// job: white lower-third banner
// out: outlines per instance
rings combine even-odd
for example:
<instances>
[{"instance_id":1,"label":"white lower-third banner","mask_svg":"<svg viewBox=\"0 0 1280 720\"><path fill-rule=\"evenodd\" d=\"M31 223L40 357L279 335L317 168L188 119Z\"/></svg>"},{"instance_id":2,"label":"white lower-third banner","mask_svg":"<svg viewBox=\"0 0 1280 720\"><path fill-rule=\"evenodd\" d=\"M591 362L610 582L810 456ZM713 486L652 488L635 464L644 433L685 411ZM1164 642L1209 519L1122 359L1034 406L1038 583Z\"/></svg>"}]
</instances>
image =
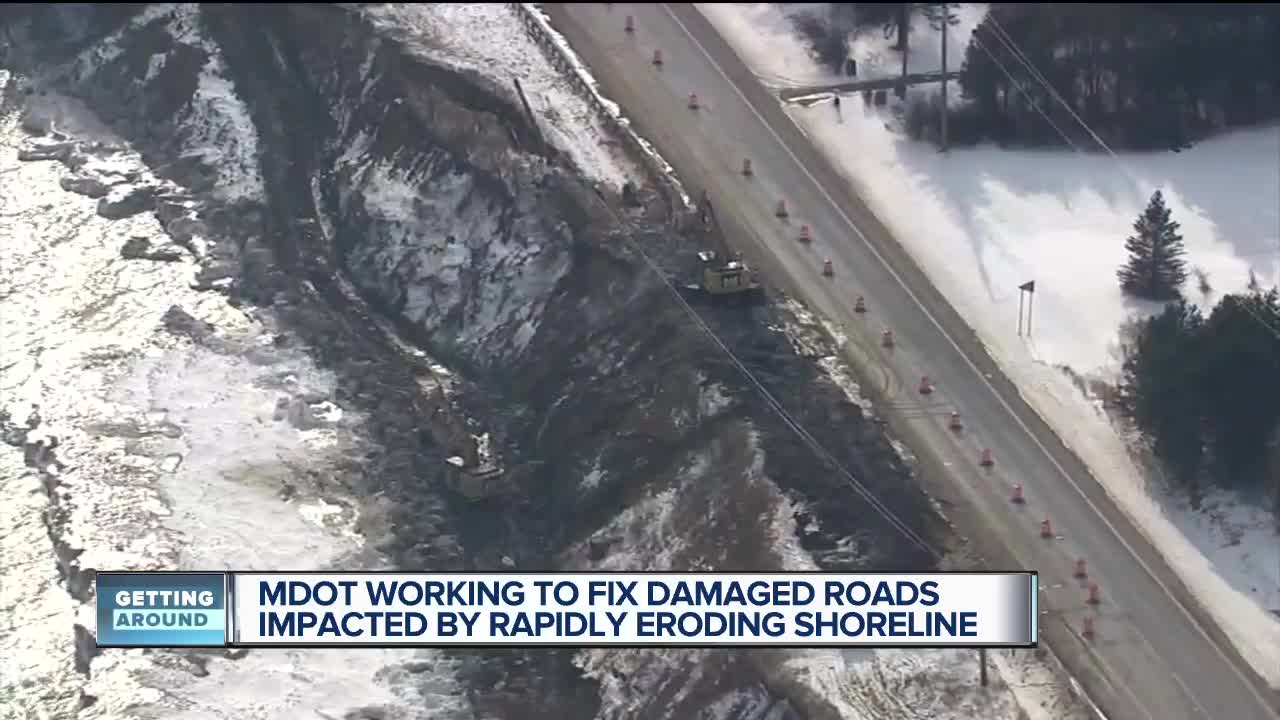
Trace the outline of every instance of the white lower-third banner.
<instances>
[{"instance_id":1,"label":"white lower-third banner","mask_svg":"<svg viewBox=\"0 0 1280 720\"><path fill-rule=\"evenodd\" d=\"M1036 573L851 574L803 573L588 573L566 574L333 573L229 573L230 644L241 646L425 646L710 647L939 646L1028 647L1038 642Z\"/></svg>"}]
</instances>

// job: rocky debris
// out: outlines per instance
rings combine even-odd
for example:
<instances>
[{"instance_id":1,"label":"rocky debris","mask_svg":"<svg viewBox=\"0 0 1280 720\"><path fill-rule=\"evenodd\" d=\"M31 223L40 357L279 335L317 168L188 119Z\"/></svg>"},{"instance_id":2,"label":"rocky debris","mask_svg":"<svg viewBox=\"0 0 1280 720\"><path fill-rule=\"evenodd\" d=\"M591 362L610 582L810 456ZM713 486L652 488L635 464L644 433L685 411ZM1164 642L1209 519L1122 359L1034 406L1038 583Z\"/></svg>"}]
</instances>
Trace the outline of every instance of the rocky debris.
<instances>
[{"instance_id":1,"label":"rocky debris","mask_svg":"<svg viewBox=\"0 0 1280 720\"><path fill-rule=\"evenodd\" d=\"M292 402L290 398L282 397L277 399L276 405L273 414L273 420L280 421L287 418L291 407Z\"/></svg>"},{"instance_id":2,"label":"rocky debris","mask_svg":"<svg viewBox=\"0 0 1280 720\"><path fill-rule=\"evenodd\" d=\"M41 471L52 471L55 475L61 467L57 460L54 452L58 446L58 438L54 436L50 436L26 442L23 446L24 456L24 464Z\"/></svg>"},{"instance_id":3,"label":"rocky debris","mask_svg":"<svg viewBox=\"0 0 1280 720\"><path fill-rule=\"evenodd\" d=\"M48 504L43 517L54 550L55 562L68 594L82 603L88 602L92 592L95 570L81 568L78 559L83 551L72 544L67 531L70 514L67 504L71 495L62 487L60 477L67 467L57 459L56 450L59 445L58 438L52 435L31 439L30 434L40 426L39 416L32 415L26 422L27 439L22 447L24 464L38 472ZM7 414L0 413L0 425L7 426L11 424Z\"/></svg>"},{"instance_id":4,"label":"rocky debris","mask_svg":"<svg viewBox=\"0 0 1280 720\"><path fill-rule=\"evenodd\" d=\"M308 430L333 425L341 417L341 410L330 402L324 400L316 401L306 397L296 398L281 397L277 401L273 416L276 421L284 420L297 429L302 430Z\"/></svg>"},{"instance_id":5,"label":"rocky debris","mask_svg":"<svg viewBox=\"0 0 1280 720\"><path fill-rule=\"evenodd\" d=\"M202 344L215 334L215 329L213 325L195 318L177 306L171 306L163 318L163 323L167 331L175 335L189 338L198 344Z\"/></svg>"},{"instance_id":6,"label":"rocky debris","mask_svg":"<svg viewBox=\"0 0 1280 720\"><path fill-rule=\"evenodd\" d=\"M194 239L198 237L208 237L209 231L204 221L199 217L192 201L179 195L167 194L156 198L155 214L162 227L174 242L199 255L199 249L195 247Z\"/></svg>"},{"instance_id":7,"label":"rocky debris","mask_svg":"<svg viewBox=\"0 0 1280 720\"><path fill-rule=\"evenodd\" d=\"M19 152L19 159L26 162L43 161L58 161L74 173L59 180L59 184L64 190L100 200L99 211L103 216L113 219L130 216L151 208L151 196L157 191L149 186L117 190L118 196L110 197L117 185L137 183L143 175L139 170L123 170L110 167L97 172L85 169L96 159L109 157L124 151L120 146L101 142L81 142L70 139L63 133L49 130L50 122L28 117L24 122L24 129L37 136L49 135L54 141L28 142Z\"/></svg>"},{"instance_id":8,"label":"rocky debris","mask_svg":"<svg viewBox=\"0 0 1280 720\"><path fill-rule=\"evenodd\" d=\"M44 161L54 161L65 162L69 160L75 149L75 143L71 141L35 144L20 149L18 159L23 162Z\"/></svg>"},{"instance_id":9,"label":"rocky debris","mask_svg":"<svg viewBox=\"0 0 1280 720\"><path fill-rule=\"evenodd\" d=\"M436 663L421 661L409 661L400 666L401 669L410 674L419 675L433 671L436 667Z\"/></svg>"},{"instance_id":10,"label":"rocky debris","mask_svg":"<svg viewBox=\"0 0 1280 720\"><path fill-rule=\"evenodd\" d=\"M0 441L13 447L23 447L26 443L28 434L32 428L30 427L20 427L10 422L10 418L7 412L0 410Z\"/></svg>"},{"instance_id":11,"label":"rocky debris","mask_svg":"<svg viewBox=\"0 0 1280 720\"><path fill-rule=\"evenodd\" d=\"M109 219L124 219L154 209L157 191L156 187L149 185L142 185L127 189L122 192L114 192L110 195L99 200L97 212L100 216Z\"/></svg>"},{"instance_id":12,"label":"rocky debris","mask_svg":"<svg viewBox=\"0 0 1280 720\"><path fill-rule=\"evenodd\" d=\"M181 155L173 158L167 163L164 175L191 193L204 193L213 189L217 183L217 171L206 165L206 158L198 153Z\"/></svg>"},{"instance_id":13,"label":"rocky debris","mask_svg":"<svg viewBox=\"0 0 1280 720\"><path fill-rule=\"evenodd\" d=\"M203 653L197 652L191 652L186 654L186 658L189 663L189 670L192 675L196 677L206 677L209 675L208 664L211 658Z\"/></svg>"},{"instance_id":14,"label":"rocky debris","mask_svg":"<svg viewBox=\"0 0 1280 720\"><path fill-rule=\"evenodd\" d=\"M190 286L193 289L201 291L215 290L221 290L231 295L237 287L234 276L234 269L222 266L202 266Z\"/></svg>"},{"instance_id":15,"label":"rocky debris","mask_svg":"<svg viewBox=\"0 0 1280 720\"><path fill-rule=\"evenodd\" d=\"M633 208L640 207L643 203L639 196L636 186L631 181L627 181L622 185L621 192L621 200L626 207Z\"/></svg>"},{"instance_id":16,"label":"rocky debris","mask_svg":"<svg viewBox=\"0 0 1280 720\"><path fill-rule=\"evenodd\" d=\"M155 436L176 439L181 437L183 433L182 428L173 423L165 421L155 423L139 422L135 420L121 420L123 421L97 422L87 424L84 429L86 433L97 436L114 437L132 439L138 439Z\"/></svg>"},{"instance_id":17,"label":"rocky debris","mask_svg":"<svg viewBox=\"0 0 1280 720\"><path fill-rule=\"evenodd\" d=\"M90 666L93 659L99 652L96 645L96 637L86 628L78 623L73 626L75 649L75 667L76 671L86 676L90 676Z\"/></svg>"},{"instance_id":18,"label":"rocky debris","mask_svg":"<svg viewBox=\"0 0 1280 720\"><path fill-rule=\"evenodd\" d=\"M110 191L110 186L99 179L93 177L73 175L61 178L59 182L62 189L96 199L105 197Z\"/></svg>"},{"instance_id":19,"label":"rocky debris","mask_svg":"<svg viewBox=\"0 0 1280 720\"><path fill-rule=\"evenodd\" d=\"M177 244L169 243L158 245L153 245L150 238L143 236L133 236L122 245L120 252L121 256L126 259L137 259L168 262L174 262L183 260L185 250Z\"/></svg>"},{"instance_id":20,"label":"rocky debris","mask_svg":"<svg viewBox=\"0 0 1280 720\"><path fill-rule=\"evenodd\" d=\"M191 211L189 199L173 194L166 193L157 197L154 211L159 222L163 227L180 218L190 215Z\"/></svg>"},{"instance_id":21,"label":"rocky debris","mask_svg":"<svg viewBox=\"0 0 1280 720\"><path fill-rule=\"evenodd\" d=\"M22 130L30 135L38 137L43 137L53 131L51 119L45 116L28 114L22 118L21 126Z\"/></svg>"},{"instance_id":22,"label":"rocky debris","mask_svg":"<svg viewBox=\"0 0 1280 720\"><path fill-rule=\"evenodd\" d=\"M548 331L536 333L526 353L512 353L493 365L493 399L463 392L461 401L477 405L472 415L492 420L499 447L542 449L551 461L538 488L548 489L516 507L470 512L458 524L467 536L441 531L453 522L453 513L437 503L430 488L439 474L440 449L421 429L429 403L406 404L403 389L413 386L412 376L367 323L323 288L300 289L304 269L288 261L315 252L306 232L268 233L266 242L278 244L280 259L244 241L260 223L238 206L221 215L211 209L200 221L185 198L170 196L168 189L135 199L141 211L152 210L175 243L199 234L205 223L223 235L233 225L238 243L211 243L209 262L202 268L196 287L226 289L230 294L258 292L268 299L294 297L276 308L309 348L343 379L337 398L345 405L370 414L377 447L352 475L352 483L373 481L379 497L386 498L387 541L379 546L400 566L462 567L470 557L498 557L502 566L555 567L552 559L567 537L587 533L635 488L644 487L665 468L660 457L678 446L733 440L729 422L702 428L678 427L671 420L691 397L680 389L693 386L661 379L686 377L694 366L706 371L729 390L754 398L718 356L690 339L691 328L641 265L599 240L583 240L594 235L592 212L576 205L579 201L557 172L539 180L505 165L514 156L503 143L518 132L473 107L497 107L484 97L453 107L465 90L455 86L450 92L420 93L431 100L433 123L426 129L474 128L473 134L445 132L456 157L484 156L489 164L474 174L480 179L461 205L438 204L443 217L459 216L455 227L440 227L441 235L482 222L481 200L487 195L504 239L579 236L572 246L575 268L562 278L545 277L545 287L531 289L520 302L554 298L543 322ZM350 48L349 37L324 35L334 27L349 33L352 23L334 23L333 10L308 7L290 12L311 23L301 33L316 40L317 54L304 54L315 66L280 73L266 54L228 53L229 65L244 67L242 93L257 77L264 80L254 104L261 126L277 133L262 155L264 166L275 166L271 210L289 218L304 215L313 195L302 186L308 174L298 167L332 166L334 158L321 149L343 145L334 138L307 138L297 112L310 106L289 96L297 88L326 87L329 78L350 76L349 97L324 97L325 102L348 102L358 110L365 101L367 72L356 73L348 55L325 57L324 48ZM781 396L794 395L794 388L805 387L804 405L790 408L803 423L826 430L823 442L841 442L842 460L860 474L909 486L878 462L857 462L861 444L842 442L848 427L837 419L836 410L858 423L856 409L826 406L844 402L830 387L819 393L809 364L797 359L785 342L771 338L742 314L707 312L719 336L731 338L737 351L753 358L752 367ZM730 412L757 415L751 421L764 427L762 438L769 475L810 500L829 497L814 510L831 529L831 546L865 524L864 516L826 472L816 471L810 454L756 402L745 401ZM594 690L578 682L570 666L546 654L546 660L503 681L503 692L481 690L483 704L507 710L485 714L542 704L551 708L537 717L593 716ZM434 158L450 157L422 140L439 136L407 126L408 139L395 137L397 128L377 121L371 126L384 145L371 151L371 157L393 154L412 167L435 167ZM450 275L456 266L442 264L436 271L415 273L414 282L428 279L443 284L471 283L476 301L455 314L473 313L504 279L500 270L538 252L502 252L498 268L480 264L465 268L487 276L487 285ZM595 490L589 503L575 503L577 492L558 483L558 469L579 455L601 457L610 451L604 465L617 484ZM707 502L685 504L698 520L727 529L717 537L738 548L737 565L752 551L749 528L731 524L739 517L758 517L762 506L753 504L754 512L718 511ZM384 221L377 239L369 219L338 204L336 236L360 244L403 240L402 229ZM174 306L164 317L165 329L204 345L219 344L215 329ZM315 422L322 411L298 395L288 394L280 407L280 418L300 427ZM402 94L398 74L417 84L411 64L393 56L376 60L395 71L375 74L386 79L375 90ZM351 177L327 174L315 194L331 198L349 197ZM646 242L688 246L688 241L656 230L643 236ZM478 259L485 242L469 233L456 242ZM499 342L488 348L471 347L466 362L498 355ZM280 263L293 272L291 282L278 281L264 270ZM634 204L651 191L631 186L623 202ZM133 132L165 134L164 124L130 126ZM523 653L500 653L492 664L525 661ZM101 200L121 205L126 188L118 188ZM652 386L671 387L659 402L649 401ZM62 160L68 167L80 161L81 154L67 149ZM506 187L485 192L488 172ZM378 308L394 316L404 309L394 301ZM281 22L278 32L297 33L297 22ZM165 177L183 176L179 164L166 166ZM347 717L378 717L377 710L358 710ZM75 562L59 553L60 566L74 569ZM670 716L693 716L693 709L684 706ZM415 230L424 224L419 216L406 224ZM316 82L296 82L310 70ZM242 39L233 24L227 40ZM316 296L330 299L322 309L313 301ZM492 147L502 152L473 153L474 149ZM520 244L495 241L494 249ZM457 323L447 318L445 337ZM597 355L583 348L609 347ZM562 221L574 232L558 231ZM360 128L345 127L347 138ZM263 22L244 14L247 23ZM161 154L153 168L169 158ZM215 12L240 13L231 7ZM538 200L519 201L533 193ZM96 80L95 93L106 85ZM136 96L116 91L117 98ZM309 143L316 155L307 157Z\"/></svg>"},{"instance_id":23,"label":"rocky debris","mask_svg":"<svg viewBox=\"0 0 1280 720\"><path fill-rule=\"evenodd\" d=\"M192 214L188 214L166 223L162 222L162 226L174 242L196 253L193 241L197 236L203 236L207 234L207 230L203 222Z\"/></svg>"}]
</instances>

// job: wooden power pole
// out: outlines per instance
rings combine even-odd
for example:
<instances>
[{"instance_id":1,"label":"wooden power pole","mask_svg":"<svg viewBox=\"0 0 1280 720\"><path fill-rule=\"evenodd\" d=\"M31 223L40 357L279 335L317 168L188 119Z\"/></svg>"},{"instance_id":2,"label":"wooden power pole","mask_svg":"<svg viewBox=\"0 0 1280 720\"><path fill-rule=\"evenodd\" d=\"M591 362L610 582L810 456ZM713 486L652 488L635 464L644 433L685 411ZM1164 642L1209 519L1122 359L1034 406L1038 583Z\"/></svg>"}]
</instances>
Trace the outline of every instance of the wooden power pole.
<instances>
[{"instance_id":1,"label":"wooden power pole","mask_svg":"<svg viewBox=\"0 0 1280 720\"><path fill-rule=\"evenodd\" d=\"M941 98L942 102L941 117L941 148L944 153L948 150L948 113L947 90L947 44L948 26L950 17L949 4L942 2L941 43L941 69L942 73L941 86ZM984 678L985 676L985 663L984 665Z\"/></svg>"},{"instance_id":2,"label":"wooden power pole","mask_svg":"<svg viewBox=\"0 0 1280 720\"><path fill-rule=\"evenodd\" d=\"M903 3L900 10L898 36L902 59L901 80L896 90L896 94L899 99L905 99L906 93L908 70L909 34L910 29L909 25L911 17L911 3Z\"/></svg>"}]
</instances>

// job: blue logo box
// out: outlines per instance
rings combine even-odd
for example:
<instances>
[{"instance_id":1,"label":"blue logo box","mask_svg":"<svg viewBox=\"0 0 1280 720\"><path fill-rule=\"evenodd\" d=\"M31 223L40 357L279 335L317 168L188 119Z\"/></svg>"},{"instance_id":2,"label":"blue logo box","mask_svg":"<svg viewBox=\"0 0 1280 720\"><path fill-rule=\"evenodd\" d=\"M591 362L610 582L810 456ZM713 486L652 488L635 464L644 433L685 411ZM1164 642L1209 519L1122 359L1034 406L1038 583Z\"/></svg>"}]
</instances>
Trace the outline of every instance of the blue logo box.
<instances>
[{"instance_id":1,"label":"blue logo box","mask_svg":"<svg viewBox=\"0 0 1280 720\"><path fill-rule=\"evenodd\" d=\"M101 648L153 647L227 647L227 576L223 573L154 572L99 572L96 577L97 646Z\"/></svg>"}]
</instances>

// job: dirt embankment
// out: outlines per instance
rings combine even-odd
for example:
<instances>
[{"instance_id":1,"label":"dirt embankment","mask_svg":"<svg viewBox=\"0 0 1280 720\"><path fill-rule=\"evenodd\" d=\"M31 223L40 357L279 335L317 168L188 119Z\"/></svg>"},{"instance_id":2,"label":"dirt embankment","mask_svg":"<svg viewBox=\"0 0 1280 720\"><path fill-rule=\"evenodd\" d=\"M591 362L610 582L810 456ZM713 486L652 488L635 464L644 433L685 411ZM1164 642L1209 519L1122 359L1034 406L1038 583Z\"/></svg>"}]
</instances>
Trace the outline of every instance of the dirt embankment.
<instances>
[{"instance_id":1,"label":"dirt embankment","mask_svg":"<svg viewBox=\"0 0 1280 720\"><path fill-rule=\"evenodd\" d=\"M154 170L201 198L203 228L211 242L202 281L229 278L228 300L263 307L285 319L297 341L340 377L337 401L366 411L379 452L351 459L344 482L372 498L362 531L402 568L493 568L770 569L793 565L797 551L831 570L928 566L770 408L718 349L688 320L662 283L627 248L624 237L638 242L676 274L691 270L698 240L674 230L660 207L606 210L572 167L531 132L520 109L490 86L431 63L377 33L356 14L330 5L242 6L204 5L191 32L175 32L174 18L151 7L75 13L28 6L27 38L47 41L20 54L38 85L79 96L143 152ZM604 694L623 695L636 717L692 717L729 692L770 694L764 655L652 652L595 657L588 653L477 653L466 655L477 712L534 719L594 716ZM787 410L887 505L941 547L948 535L883 432L815 362L835 351L782 303L753 308L698 307L704 320ZM217 198L218 163L183 151L202 77L215 50L256 131L263 199L229 201ZM465 503L443 491L444 459L451 453L428 428L442 404L421 392L421 376L442 374L380 329L384 325L426 350L448 369L448 409L466 429L487 432L521 492L479 503ZM459 545L434 541L446 533L461 538ZM803 700L819 716L821 700Z\"/></svg>"}]
</instances>

